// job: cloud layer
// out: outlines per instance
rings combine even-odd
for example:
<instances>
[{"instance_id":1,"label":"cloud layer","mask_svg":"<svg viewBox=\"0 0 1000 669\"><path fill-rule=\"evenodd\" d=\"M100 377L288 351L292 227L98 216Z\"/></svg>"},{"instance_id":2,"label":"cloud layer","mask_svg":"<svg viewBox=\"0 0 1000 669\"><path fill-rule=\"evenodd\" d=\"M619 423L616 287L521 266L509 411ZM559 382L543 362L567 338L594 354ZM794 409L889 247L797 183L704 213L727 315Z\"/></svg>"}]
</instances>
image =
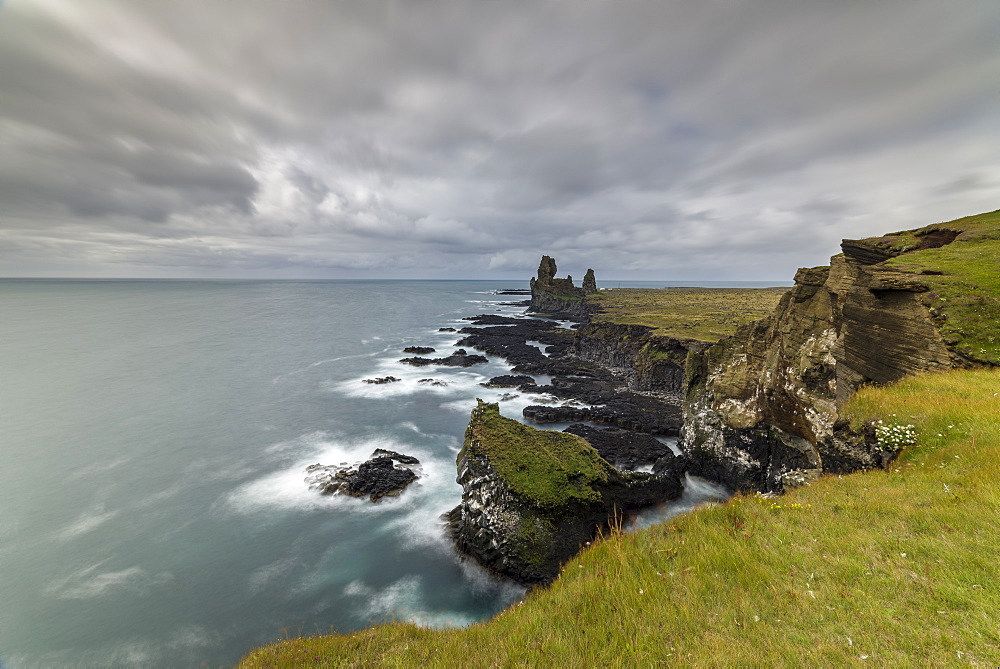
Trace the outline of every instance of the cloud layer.
<instances>
[{"instance_id":1,"label":"cloud layer","mask_svg":"<svg viewBox=\"0 0 1000 669\"><path fill-rule=\"evenodd\" d=\"M1000 96L999 16L992 2L920 0L847 3L817 1L698 2L535 1L530 3L376 2L202 2L7 0L0 13L0 275L525 278L543 253L557 256L562 271L594 266L604 278L711 279L788 279L796 266L823 263L842 237L866 236L1000 207Z\"/></svg>"}]
</instances>

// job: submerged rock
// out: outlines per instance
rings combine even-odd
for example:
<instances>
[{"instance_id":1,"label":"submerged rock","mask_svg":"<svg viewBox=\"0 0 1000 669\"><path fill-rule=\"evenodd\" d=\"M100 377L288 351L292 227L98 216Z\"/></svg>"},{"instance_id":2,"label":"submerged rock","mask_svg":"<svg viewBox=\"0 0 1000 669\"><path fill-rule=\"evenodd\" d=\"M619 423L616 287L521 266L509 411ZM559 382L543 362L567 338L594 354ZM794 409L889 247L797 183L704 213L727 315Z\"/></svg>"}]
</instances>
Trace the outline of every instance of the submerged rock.
<instances>
[{"instance_id":1,"label":"submerged rock","mask_svg":"<svg viewBox=\"0 0 1000 669\"><path fill-rule=\"evenodd\" d=\"M357 497L369 496L370 501L375 502L386 496L397 496L411 483L417 479L418 475L410 466L419 465L419 460L414 457L383 449L375 449L370 459L353 468L343 464L339 466L316 464L308 466L305 471L310 475L304 479L311 489L315 489L324 494L344 494Z\"/></svg>"},{"instance_id":2,"label":"submerged rock","mask_svg":"<svg viewBox=\"0 0 1000 669\"><path fill-rule=\"evenodd\" d=\"M423 379L419 379L418 383L427 385L431 386L442 387L449 385L447 382L439 379L429 378L425 378Z\"/></svg>"}]
</instances>

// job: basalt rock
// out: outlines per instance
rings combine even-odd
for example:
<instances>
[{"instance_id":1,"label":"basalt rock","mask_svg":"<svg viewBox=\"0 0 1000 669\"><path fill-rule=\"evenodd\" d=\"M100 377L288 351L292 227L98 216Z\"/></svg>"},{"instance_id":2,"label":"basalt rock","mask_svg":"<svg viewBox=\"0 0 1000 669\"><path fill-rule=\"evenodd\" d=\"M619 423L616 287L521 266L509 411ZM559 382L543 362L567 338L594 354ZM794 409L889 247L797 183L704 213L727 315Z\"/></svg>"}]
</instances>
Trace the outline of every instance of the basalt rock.
<instances>
[{"instance_id":1,"label":"basalt rock","mask_svg":"<svg viewBox=\"0 0 1000 669\"><path fill-rule=\"evenodd\" d=\"M488 362L487 358L481 355L469 354L463 349L458 349L448 357L432 359L420 357L412 357L399 360L399 362L416 366L439 365L444 366L465 367Z\"/></svg>"},{"instance_id":2,"label":"basalt rock","mask_svg":"<svg viewBox=\"0 0 1000 669\"><path fill-rule=\"evenodd\" d=\"M548 584L559 573L560 567L603 527L623 512L679 496L682 486L679 477L617 471L582 438L570 434L537 430L501 416L497 405L480 402L473 411L463 447L457 458L458 481L463 487L462 502L448 516L457 548L490 570L526 584Z\"/></svg>"},{"instance_id":3,"label":"basalt rock","mask_svg":"<svg viewBox=\"0 0 1000 669\"><path fill-rule=\"evenodd\" d=\"M490 379L486 382L479 384L485 387L498 388L516 388L526 384L531 385L536 385L534 378L527 375L501 375Z\"/></svg>"},{"instance_id":4,"label":"basalt rock","mask_svg":"<svg viewBox=\"0 0 1000 669\"><path fill-rule=\"evenodd\" d=\"M322 494L344 494L356 497L369 497L370 501L376 502L384 497L398 495L411 483L417 479L418 475L411 467L419 464L419 460L413 457L382 449L375 449L371 458L356 467L315 464L307 467L306 471L309 475L304 479L310 488L318 490Z\"/></svg>"},{"instance_id":5,"label":"basalt rock","mask_svg":"<svg viewBox=\"0 0 1000 669\"><path fill-rule=\"evenodd\" d=\"M403 353L410 353L418 355L423 355L433 353L437 350L431 347L419 346L410 346L403 349Z\"/></svg>"},{"instance_id":6,"label":"basalt rock","mask_svg":"<svg viewBox=\"0 0 1000 669\"><path fill-rule=\"evenodd\" d=\"M663 460L662 470L668 469L667 456L674 457L670 447L649 434L618 428L600 428L583 424L573 424L563 431L582 437L596 449L602 458L610 462L618 469L633 470L641 466L653 464Z\"/></svg>"},{"instance_id":7,"label":"basalt rock","mask_svg":"<svg viewBox=\"0 0 1000 669\"><path fill-rule=\"evenodd\" d=\"M529 311L537 313L550 314L571 318L583 318L591 311L585 299L588 294L597 292L596 280L592 269L588 269L583 288L575 287L571 275L564 279L555 277L557 269L555 259L543 255L536 276L530 280L531 296Z\"/></svg>"},{"instance_id":8,"label":"basalt rock","mask_svg":"<svg viewBox=\"0 0 1000 669\"><path fill-rule=\"evenodd\" d=\"M382 377L368 379L364 379L363 382L370 384L386 384L400 381L400 379L396 377L390 376Z\"/></svg>"}]
</instances>

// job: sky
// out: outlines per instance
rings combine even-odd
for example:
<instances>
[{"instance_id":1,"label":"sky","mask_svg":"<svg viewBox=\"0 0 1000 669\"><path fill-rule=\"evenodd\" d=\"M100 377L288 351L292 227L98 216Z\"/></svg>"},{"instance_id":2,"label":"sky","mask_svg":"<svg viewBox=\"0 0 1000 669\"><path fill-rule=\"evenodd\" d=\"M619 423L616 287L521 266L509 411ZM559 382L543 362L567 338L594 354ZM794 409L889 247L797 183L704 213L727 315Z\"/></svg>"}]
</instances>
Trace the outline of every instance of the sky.
<instances>
[{"instance_id":1,"label":"sky","mask_svg":"<svg viewBox=\"0 0 1000 669\"><path fill-rule=\"evenodd\" d=\"M727 0L592 1L492 0L312 1L0 0L0 276L275 278L528 278L546 253L577 278L593 266L599 279L788 281L797 267L825 264L844 238L865 237L1000 209L1000 11L995 0Z\"/></svg>"}]
</instances>

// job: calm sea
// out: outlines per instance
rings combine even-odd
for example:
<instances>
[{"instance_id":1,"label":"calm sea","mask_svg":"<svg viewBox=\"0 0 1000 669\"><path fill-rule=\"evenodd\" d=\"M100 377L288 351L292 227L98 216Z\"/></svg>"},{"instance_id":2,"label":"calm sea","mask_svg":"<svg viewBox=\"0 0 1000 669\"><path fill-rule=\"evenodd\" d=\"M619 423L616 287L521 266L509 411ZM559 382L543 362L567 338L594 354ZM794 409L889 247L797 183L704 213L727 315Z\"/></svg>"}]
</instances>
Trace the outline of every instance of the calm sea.
<instances>
[{"instance_id":1,"label":"calm sea","mask_svg":"<svg viewBox=\"0 0 1000 669\"><path fill-rule=\"evenodd\" d=\"M405 345L428 345L449 353L458 336L437 329L464 326L460 318L480 313L517 314L524 310L498 303L524 298L493 295L494 289L524 287L523 282L391 281L110 281L0 280L0 666L216 666L232 663L254 646L286 636L358 629L392 617L430 626L461 626L490 616L523 596L521 587L494 579L454 555L439 516L460 502L454 462L475 397L494 400L507 391L485 389L477 384L510 369L499 359L467 369L405 367L397 362ZM303 483L306 465L360 462L379 446L419 457L424 475L400 497L379 502L317 495ZM704 482L690 481L685 498L641 519L647 524L719 493ZM523 396L501 402L503 414L517 419L534 398ZM391 374L403 380L389 385L364 384L362 379ZM445 386L419 384L421 378L439 378Z\"/></svg>"}]
</instances>

